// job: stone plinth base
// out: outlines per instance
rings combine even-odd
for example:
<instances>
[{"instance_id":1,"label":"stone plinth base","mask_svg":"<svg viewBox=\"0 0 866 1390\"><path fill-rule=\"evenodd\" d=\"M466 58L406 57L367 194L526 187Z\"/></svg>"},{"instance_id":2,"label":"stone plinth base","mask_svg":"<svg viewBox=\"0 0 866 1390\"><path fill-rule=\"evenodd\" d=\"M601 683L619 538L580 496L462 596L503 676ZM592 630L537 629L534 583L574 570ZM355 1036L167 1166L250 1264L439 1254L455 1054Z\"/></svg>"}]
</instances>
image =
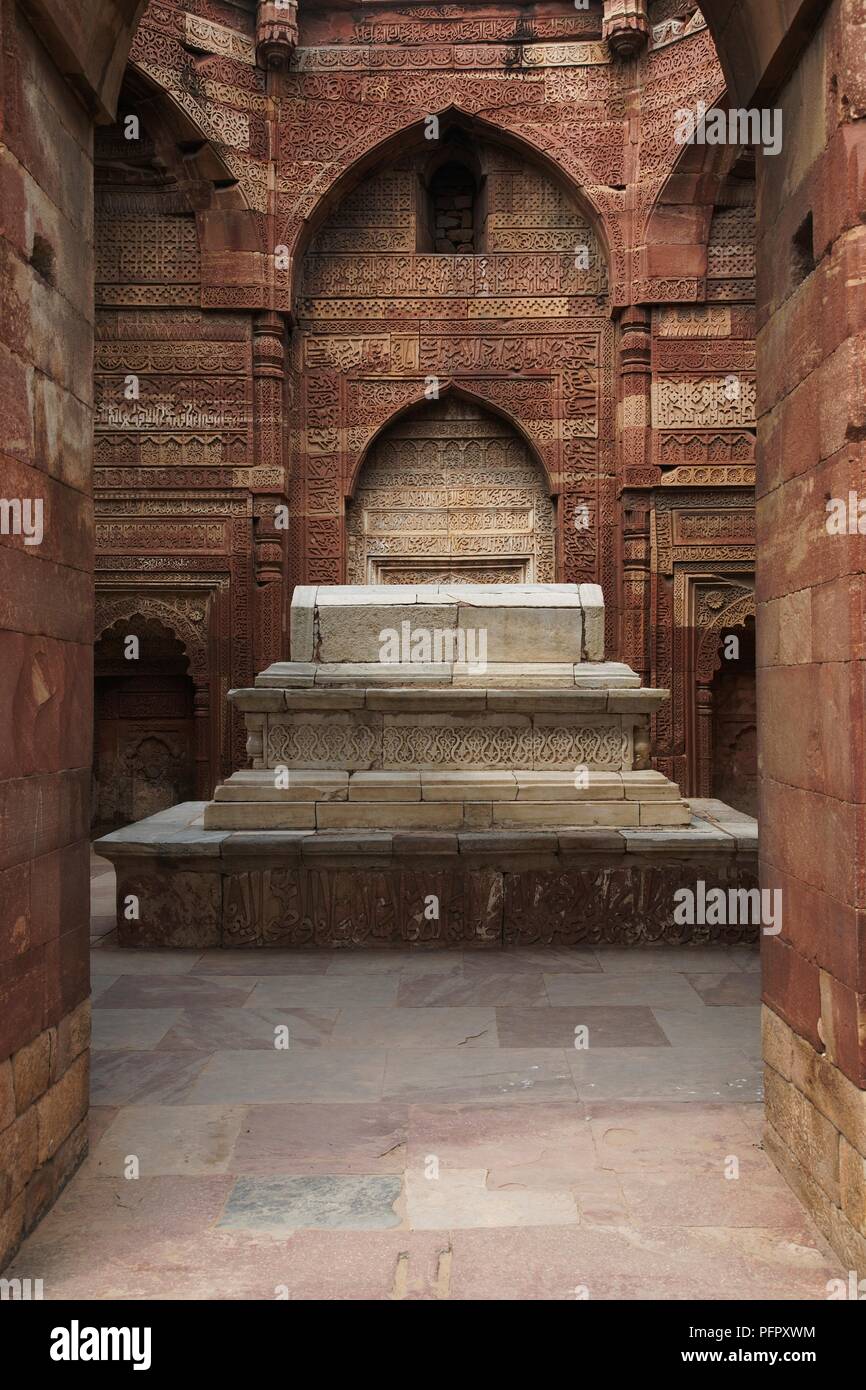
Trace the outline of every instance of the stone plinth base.
<instances>
[{"instance_id":1,"label":"stone plinth base","mask_svg":"<svg viewBox=\"0 0 866 1390\"><path fill-rule=\"evenodd\" d=\"M765 1147L842 1261L847 1271L855 1271L858 1280L866 1280L866 1092L854 1085L826 1054L817 1053L810 1043L794 1032L774 1011L763 1008L766 1111ZM859 1287L859 1298L866 1297L866 1281Z\"/></svg>"},{"instance_id":2,"label":"stone plinth base","mask_svg":"<svg viewBox=\"0 0 866 1390\"><path fill-rule=\"evenodd\" d=\"M675 923L675 891L684 887L751 889L758 883L756 822L716 802L691 802L693 816L689 827L642 829L593 828L443 832L281 830L238 832L203 829L204 803L186 803L99 840L97 850L114 863L117 872L118 938L126 946L227 947L492 947L518 944L555 946L737 942L757 939L757 929L748 925L721 927Z\"/></svg>"}]
</instances>

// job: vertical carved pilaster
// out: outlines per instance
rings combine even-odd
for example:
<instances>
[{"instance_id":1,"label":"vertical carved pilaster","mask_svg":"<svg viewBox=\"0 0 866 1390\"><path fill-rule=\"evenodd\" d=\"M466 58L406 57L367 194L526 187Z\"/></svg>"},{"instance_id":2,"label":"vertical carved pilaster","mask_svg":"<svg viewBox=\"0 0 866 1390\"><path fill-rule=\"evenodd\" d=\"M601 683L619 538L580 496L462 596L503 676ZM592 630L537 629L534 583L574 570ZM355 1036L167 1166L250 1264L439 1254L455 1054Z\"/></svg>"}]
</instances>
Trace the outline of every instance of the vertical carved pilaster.
<instances>
[{"instance_id":1,"label":"vertical carved pilaster","mask_svg":"<svg viewBox=\"0 0 866 1390\"><path fill-rule=\"evenodd\" d=\"M614 53L624 59L630 59L640 53L647 43L650 31L650 26L647 10L647 0L605 0L602 36L607 39Z\"/></svg>"},{"instance_id":2,"label":"vertical carved pilaster","mask_svg":"<svg viewBox=\"0 0 866 1390\"><path fill-rule=\"evenodd\" d=\"M650 684L651 666L649 646L650 562L650 502L643 505L627 506L623 512L623 660L637 671L645 685Z\"/></svg>"},{"instance_id":3,"label":"vertical carved pilaster","mask_svg":"<svg viewBox=\"0 0 866 1390\"><path fill-rule=\"evenodd\" d=\"M697 796L707 798L712 796L713 747L713 691L708 684L699 683L696 690L697 740Z\"/></svg>"},{"instance_id":4,"label":"vertical carved pilaster","mask_svg":"<svg viewBox=\"0 0 866 1390\"><path fill-rule=\"evenodd\" d=\"M621 486L629 490L623 504L622 565L623 588L622 631L623 658L649 683L652 665L649 647L650 613L650 535L651 493L630 490L652 486L651 451L651 318L649 310L635 305L624 310L620 323L619 437Z\"/></svg>"},{"instance_id":5,"label":"vertical carved pilaster","mask_svg":"<svg viewBox=\"0 0 866 1390\"><path fill-rule=\"evenodd\" d=\"M277 508L287 505L284 453L284 416L285 330L281 316L271 313L257 315L253 325L253 363L255 464L258 474L253 501L255 594L254 617L254 663L257 671L285 655L285 613L286 530L277 526Z\"/></svg>"},{"instance_id":6,"label":"vertical carved pilaster","mask_svg":"<svg viewBox=\"0 0 866 1390\"><path fill-rule=\"evenodd\" d=\"M620 321L620 381L619 385L620 411L620 451L623 484L627 486L632 482L646 483L646 475L630 476L635 469L644 470L651 462L651 435L652 421L651 398L652 376L651 349L651 312L643 306L631 306L623 310Z\"/></svg>"},{"instance_id":7,"label":"vertical carved pilaster","mask_svg":"<svg viewBox=\"0 0 866 1390\"><path fill-rule=\"evenodd\" d=\"M257 14L256 43L256 58L259 65L264 68L280 69L288 66L298 41L297 0L259 0Z\"/></svg>"},{"instance_id":8,"label":"vertical carved pilaster","mask_svg":"<svg viewBox=\"0 0 866 1390\"><path fill-rule=\"evenodd\" d=\"M213 794L215 770L211 769L211 745L210 686L208 681L202 681L195 684L193 707L193 731L195 778L195 797L199 800L208 800Z\"/></svg>"}]
</instances>

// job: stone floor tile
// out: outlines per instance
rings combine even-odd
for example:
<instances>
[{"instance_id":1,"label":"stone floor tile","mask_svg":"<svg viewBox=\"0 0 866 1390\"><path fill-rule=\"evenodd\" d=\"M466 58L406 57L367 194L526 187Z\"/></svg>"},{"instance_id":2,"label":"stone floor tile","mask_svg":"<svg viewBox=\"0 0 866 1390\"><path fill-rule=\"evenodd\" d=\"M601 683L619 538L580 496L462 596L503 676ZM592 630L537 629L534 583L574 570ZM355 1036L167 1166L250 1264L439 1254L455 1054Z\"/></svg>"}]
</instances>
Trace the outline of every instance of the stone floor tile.
<instances>
[{"instance_id":1,"label":"stone floor tile","mask_svg":"<svg viewBox=\"0 0 866 1390\"><path fill-rule=\"evenodd\" d=\"M430 1154L438 1160L440 1171L464 1168L496 1170L505 1186L510 1170L533 1171L532 1187L546 1186L551 1171L555 1177L554 1186L564 1187L562 1171L584 1170L596 1164L596 1152L584 1105L574 1098L565 1101L536 1103L530 1107L522 1103L450 1104L413 1103L409 1108L408 1166L421 1169Z\"/></svg>"},{"instance_id":2,"label":"stone floor tile","mask_svg":"<svg viewBox=\"0 0 866 1390\"><path fill-rule=\"evenodd\" d=\"M170 1104L182 1101L190 1084L209 1060L207 1053L176 1054L148 1051L95 1051L91 1058L91 1100L97 1104L118 1106L147 1103Z\"/></svg>"},{"instance_id":3,"label":"stone floor tile","mask_svg":"<svg viewBox=\"0 0 866 1390\"><path fill-rule=\"evenodd\" d=\"M155 1048L168 1031L182 1017L182 1010L175 1008L115 1008L93 1008L91 1045L94 1050L127 1050L145 1051Z\"/></svg>"},{"instance_id":4,"label":"stone floor tile","mask_svg":"<svg viewBox=\"0 0 866 1390\"><path fill-rule=\"evenodd\" d=\"M221 1228L280 1231L299 1229L381 1230L399 1226L402 1217L394 1208L401 1196L403 1180L395 1175L347 1175L335 1176L307 1175L303 1176L256 1177L246 1176L237 1179L219 1222Z\"/></svg>"},{"instance_id":5,"label":"stone floor tile","mask_svg":"<svg viewBox=\"0 0 866 1390\"><path fill-rule=\"evenodd\" d=\"M716 1006L699 1013L689 1009L654 1009L652 1013L673 1047L702 1048L709 1046L737 1046L753 1050L757 1047L760 1051L761 1027L761 1012L758 1006Z\"/></svg>"},{"instance_id":6,"label":"stone floor tile","mask_svg":"<svg viewBox=\"0 0 866 1390\"><path fill-rule=\"evenodd\" d=\"M181 1008L196 1006L239 1007L250 998L256 983L254 979L204 977L187 973L183 975L123 975L100 998L99 1007L112 1009Z\"/></svg>"},{"instance_id":7,"label":"stone floor tile","mask_svg":"<svg viewBox=\"0 0 866 1390\"><path fill-rule=\"evenodd\" d=\"M347 1050L332 1048L291 1051L224 1051L215 1053L201 1071L185 1098L187 1104L233 1104L284 1103L315 1100L346 1103L375 1101L382 1099L385 1062L385 1050ZM158 1056L180 1058L199 1054L162 1054Z\"/></svg>"},{"instance_id":8,"label":"stone floor tile","mask_svg":"<svg viewBox=\"0 0 866 1390\"><path fill-rule=\"evenodd\" d=\"M283 976L259 980L247 1002L251 1008L293 1008L304 1007L329 1009L364 1004L387 1006L395 1003L399 982L399 973L374 972L352 976L334 975L329 972L323 975Z\"/></svg>"},{"instance_id":9,"label":"stone floor tile","mask_svg":"<svg viewBox=\"0 0 866 1390\"><path fill-rule=\"evenodd\" d=\"M645 1227L619 1228L582 1223L578 1228L551 1227L454 1232L452 1239L450 1291L451 1299L523 1301L528 1300L568 1301L589 1296L590 1300L772 1300L826 1299L826 1281L839 1275L836 1264L801 1226L787 1231L758 1229Z\"/></svg>"},{"instance_id":10,"label":"stone floor tile","mask_svg":"<svg viewBox=\"0 0 866 1390\"><path fill-rule=\"evenodd\" d=\"M242 1107L191 1105L176 1106L134 1105L121 1109L90 1156L90 1171L98 1176L121 1177L130 1156L138 1158L140 1178L170 1175L201 1176L232 1171L230 1161L233 1150L245 1120L246 1110Z\"/></svg>"},{"instance_id":11,"label":"stone floor tile","mask_svg":"<svg viewBox=\"0 0 866 1390\"><path fill-rule=\"evenodd\" d=\"M118 1108L113 1106L104 1106L91 1104L88 1114L88 1139L91 1153L95 1150L102 1136L112 1122L118 1112Z\"/></svg>"},{"instance_id":12,"label":"stone floor tile","mask_svg":"<svg viewBox=\"0 0 866 1390\"><path fill-rule=\"evenodd\" d=\"M504 972L494 969L488 973L481 967L468 970L464 967L455 967L452 971L417 974L402 980L396 1002L402 1007L478 1006L482 1007L509 1004L546 1005L547 1001L541 970Z\"/></svg>"},{"instance_id":13,"label":"stone floor tile","mask_svg":"<svg viewBox=\"0 0 866 1390\"><path fill-rule=\"evenodd\" d=\"M758 973L739 970L725 974L687 974L686 978L707 1006L738 1006L759 1005L761 998L761 977Z\"/></svg>"},{"instance_id":14,"label":"stone floor tile","mask_svg":"<svg viewBox=\"0 0 866 1390\"><path fill-rule=\"evenodd\" d=\"M586 1028L588 1047L669 1046L669 1041L648 1007L582 1006L535 1008L500 1007L496 1009L496 1021L500 1046L508 1048L574 1048L577 1039L576 1030Z\"/></svg>"},{"instance_id":15,"label":"stone floor tile","mask_svg":"<svg viewBox=\"0 0 866 1390\"><path fill-rule=\"evenodd\" d=\"M731 947L730 952L732 962L743 971L761 973L761 953L760 944L750 945Z\"/></svg>"},{"instance_id":16,"label":"stone floor tile","mask_svg":"<svg viewBox=\"0 0 866 1390\"><path fill-rule=\"evenodd\" d=\"M504 947L501 953L503 960L519 962L522 969L541 969L543 973L600 974L602 969L597 952L586 948L524 947Z\"/></svg>"},{"instance_id":17,"label":"stone floor tile","mask_svg":"<svg viewBox=\"0 0 866 1390\"><path fill-rule=\"evenodd\" d=\"M437 1177L428 1177L424 1170L412 1169L406 1173L406 1220L411 1230L452 1230L483 1227L563 1226L576 1224L579 1215L575 1201L569 1190L506 1188L492 1189L487 1186L487 1169L440 1170Z\"/></svg>"},{"instance_id":18,"label":"stone floor tile","mask_svg":"<svg viewBox=\"0 0 866 1390\"><path fill-rule=\"evenodd\" d=\"M98 974L91 971L91 1001L94 1006L104 994L120 977L119 975L108 975Z\"/></svg>"},{"instance_id":19,"label":"stone floor tile","mask_svg":"<svg viewBox=\"0 0 866 1390\"><path fill-rule=\"evenodd\" d=\"M399 952L402 962L400 974L403 981L420 976L425 977L435 974L448 975L461 968L467 955L476 953L450 949L422 950ZM477 954L487 954L486 950Z\"/></svg>"},{"instance_id":20,"label":"stone floor tile","mask_svg":"<svg viewBox=\"0 0 866 1390\"><path fill-rule=\"evenodd\" d=\"M518 947L506 947L499 949L464 953L463 965L466 975L510 977L521 973L554 972L584 974L601 974L601 969L596 954L591 951L576 949L572 952Z\"/></svg>"},{"instance_id":21,"label":"stone floor tile","mask_svg":"<svg viewBox=\"0 0 866 1390\"><path fill-rule=\"evenodd\" d=\"M573 1099L576 1091L562 1050L529 1050L479 1048L441 1049L424 1052L392 1051L388 1052L384 1097L411 1102L423 1100L469 1102L510 1100L524 1103L560 1099Z\"/></svg>"},{"instance_id":22,"label":"stone floor tile","mask_svg":"<svg viewBox=\"0 0 866 1390\"><path fill-rule=\"evenodd\" d=\"M493 1008L449 1007L382 1008L374 1005L359 1005L342 1008L328 1040L330 1046L351 1047L366 1047L381 1046L389 1048L412 1049L434 1047L496 1047L498 1042L495 1012Z\"/></svg>"},{"instance_id":23,"label":"stone floor tile","mask_svg":"<svg viewBox=\"0 0 866 1390\"><path fill-rule=\"evenodd\" d=\"M449 1295L451 1258L448 1233L393 1231L287 1231L260 1233L204 1226L193 1234L183 1231L143 1238L137 1230L133 1241L121 1242L116 1232L76 1233L64 1242L62 1252L52 1249L44 1255L43 1274L48 1266L45 1299L168 1299L334 1301L359 1300L404 1301L447 1299Z\"/></svg>"},{"instance_id":24,"label":"stone floor tile","mask_svg":"<svg viewBox=\"0 0 866 1390\"><path fill-rule=\"evenodd\" d=\"M201 951L170 948L154 949L123 948L102 940L92 951L92 970L93 974L136 975L158 976L163 975L182 975L191 971L201 956Z\"/></svg>"},{"instance_id":25,"label":"stone floor tile","mask_svg":"<svg viewBox=\"0 0 866 1390\"><path fill-rule=\"evenodd\" d=\"M103 913L96 914L92 913L90 920L90 942L95 942L105 937L116 929L116 919L114 915Z\"/></svg>"},{"instance_id":26,"label":"stone floor tile","mask_svg":"<svg viewBox=\"0 0 866 1390\"><path fill-rule=\"evenodd\" d=\"M685 946L681 947L660 945L646 948L614 947L598 948L597 955L603 972L607 975L636 975L642 977L659 974L690 973L722 973L739 968L732 953L732 948L724 946Z\"/></svg>"},{"instance_id":27,"label":"stone floor tile","mask_svg":"<svg viewBox=\"0 0 866 1390\"><path fill-rule=\"evenodd\" d=\"M700 997L682 974L658 974L641 977L632 975L586 976L563 974L545 974L544 978L547 997L553 1006L579 1005L612 1007L689 1008L701 1013L705 1008Z\"/></svg>"},{"instance_id":28,"label":"stone floor tile","mask_svg":"<svg viewBox=\"0 0 866 1390\"><path fill-rule=\"evenodd\" d=\"M753 1102L761 1097L761 1071L737 1048L721 1048L717 1046L698 1051L684 1048L637 1048L599 1049L581 1052L573 1050L565 1054L580 1097L585 1100L657 1101L672 1100L714 1102L742 1101Z\"/></svg>"},{"instance_id":29,"label":"stone floor tile","mask_svg":"<svg viewBox=\"0 0 866 1390\"><path fill-rule=\"evenodd\" d=\"M162 1236L196 1235L215 1227L233 1184L233 1179L226 1175L196 1176L167 1175L136 1180L83 1174L67 1186L34 1234L44 1246L52 1235L63 1245L67 1236L91 1234L97 1253L101 1234L117 1237L129 1248L141 1250L143 1241Z\"/></svg>"},{"instance_id":30,"label":"stone floor tile","mask_svg":"<svg viewBox=\"0 0 866 1390\"><path fill-rule=\"evenodd\" d=\"M226 949L214 948L203 951L193 968L193 973L213 976L264 977L287 975L323 975L330 966L333 952L293 950L282 950L275 948Z\"/></svg>"},{"instance_id":31,"label":"stone floor tile","mask_svg":"<svg viewBox=\"0 0 866 1390\"><path fill-rule=\"evenodd\" d=\"M339 1012L337 1008L304 1008L288 1009L195 1007L182 1010L159 1044L160 1050L179 1052L194 1050L209 1052L251 1049L278 1050L275 1043L287 1036L288 1049L318 1047L328 1041Z\"/></svg>"},{"instance_id":32,"label":"stone floor tile","mask_svg":"<svg viewBox=\"0 0 866 1390\"><path fill-rule=\"evenodd\" d=\"M450 951L421 951L411 954L405 950L394 949L390 950L359 949L332 951L327 969L330 976L355 976L370 973L402 973L410 963L420 965L427 969L447 968L462 962L462 952L456 952L456 960Z\"/></svg>"},{"instance_id":33,"label":"stone floor tile","mask_svg":"<svg viewBox=\"0 0 866 1390\"><path fill-rule=\"evenodd\" d=\"M738 1178L726 1178L721 1170L713 1176L694 1176L672 1166L666 1171L621 1174L620 1178L632 1220L639 1225L685 1227L752 1227L789 1229L803 1220L803 1210L792 1191L767 1161L766 1169L741 1173Z\"/></svg>"},{"instance_id":34,"label":"stone floor tile","mask_svg":"<svg viewBox=\"0 0 866 1390\"><path fill-rule=\"evenodd\" d=\"M299 1102L285 1105L271 1104L250 1106L232 1156L232 1171L241 1174L369 1174L402 1173L405 1168L409 1107L393 1102L338 1104Z\"/></svg>"},{"instance_id":35,"label":"stone floor tile","mask_svg":"<svg viewBox=\"0 0 866 1390\"><path fill-rule=\"evenodd\" d=\"M588 1106L589 1124L600 1163L605 1169L637 1176L659 1170L670 1175L715 1177L723 1174L727 1157L737 1155L741 1173L766 1173L769 1161L758 1146L753 1113L762 1107L746 1103L709 1104L697 1102L630 1102L618 1100L606 1102L591 1102Z\"/></svg>"}]
</instances>

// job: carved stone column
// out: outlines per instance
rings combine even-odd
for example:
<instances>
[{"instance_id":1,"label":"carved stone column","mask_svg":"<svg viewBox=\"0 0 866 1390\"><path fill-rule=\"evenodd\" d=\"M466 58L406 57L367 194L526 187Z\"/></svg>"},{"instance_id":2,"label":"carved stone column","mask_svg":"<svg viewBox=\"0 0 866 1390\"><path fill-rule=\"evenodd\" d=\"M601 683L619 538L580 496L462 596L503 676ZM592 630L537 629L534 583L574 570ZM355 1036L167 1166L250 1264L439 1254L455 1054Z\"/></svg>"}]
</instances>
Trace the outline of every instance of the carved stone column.
<instances>
[{"instance_id":1,"label":"carved stone column","mask_svg":"<svg viewBox=\"0 0 866 1390\"><path fill-rule=\"evenodd\" d=\"M259 66L265 68L280 69L288 66L298 41L297 0L259 0L257 15L256 42L256 56Z\"/></svg>"},{"instance_id":2,"label":"carved stone column","mask_svg":"<svg viewBox=\"0 0 866 1390\"><path fill-rule=\"evenodd\" d=\"M278 508L287 506L284 449L284 416L285 328L280 315L268 312L256 316L253 326L254 439L256 476L253 503L253 525L255 589L254 594L254 664L257 671L284 657L285 618L284 611L286 557L285 553L286 527L278 525Z\"/></svg>"},{"instance_id":3,"label":"carved stone column","mask_svg":"<svg viewBox=\"0 0 866 1390\"><path fill-rule=\"evenodd\" d=\"M647 43L650 31L650 24L647 12L647 0L605 0L603 27L603 37L607 39L614 53L621 58L630 59L639 54Z\"/></svg>"}]
</instances>

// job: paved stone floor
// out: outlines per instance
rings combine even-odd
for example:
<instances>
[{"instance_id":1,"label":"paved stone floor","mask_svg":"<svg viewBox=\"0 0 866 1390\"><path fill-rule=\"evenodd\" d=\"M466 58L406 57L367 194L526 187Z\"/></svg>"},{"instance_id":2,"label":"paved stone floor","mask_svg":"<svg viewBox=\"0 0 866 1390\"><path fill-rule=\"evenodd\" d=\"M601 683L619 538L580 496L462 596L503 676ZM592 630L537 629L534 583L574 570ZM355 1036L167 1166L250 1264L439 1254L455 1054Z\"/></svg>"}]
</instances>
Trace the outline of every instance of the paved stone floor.
<instances>
[{"instance_id":1,"label":"paved stone floor","mask_svg":"<svg viewBox=\"0 0 866 1390\"><path fill-rule=\"evenodd\" d=\"M376 952L342 953L122 951L112 945L113 873L104 861L93 860L93 1133L90 1157L16 1259L10 1274L43 1278L48 1298L549 1299L822 1299L839 1265L761 1149L758 952L743 948L643 951ZM589 1048L577 1050L575 1029L588 1028Z\"/></svg>"}]
</instances>

